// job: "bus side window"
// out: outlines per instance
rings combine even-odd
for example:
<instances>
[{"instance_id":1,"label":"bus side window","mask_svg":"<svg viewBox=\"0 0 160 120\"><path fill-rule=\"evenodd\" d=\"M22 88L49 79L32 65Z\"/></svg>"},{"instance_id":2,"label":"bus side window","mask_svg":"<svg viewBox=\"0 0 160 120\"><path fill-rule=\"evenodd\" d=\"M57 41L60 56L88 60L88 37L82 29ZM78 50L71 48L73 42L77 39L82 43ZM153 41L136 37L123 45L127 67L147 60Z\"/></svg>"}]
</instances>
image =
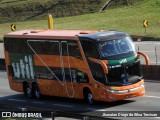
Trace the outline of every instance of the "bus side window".
<instances>
[{"instance_id":1,"label":"bus side window","mask_svg":"<svg viewBox=\"0 0 160 120\"><path fill-rule=\"evenodd\" d=\"M68 43L68 47L69 55L77 58L82 60L82 58L79 47L77 43L78 42L73 41L69 41Z\"/></svg>"},{"instance_id":2,"label":"bus side window","mask_svg":"<svg viewBox=\"0 0 160 120\"><path fill-rule=\"evenodd\" d=\"M101 65L91 61L88 59L87 59L89 67L91 71L93 78L97 81L103 84L106 84L106 78L105 74ZM86 41L81 41L82 46L84 53L86 57L90 57L99 59L99 56L98 51L96 45L95 46L92 42Z\"/></svg>"},{"instance_id":3,"label":"bus side window","mask_svg":"<svg viewBox=\"0 0 160 120\"><path fill-rule=\"evenodd\" d=\"M103 84L106 84L106 78L105 74L101 65L93 62L92 61L88 61L91 72L94 79L99 82Z\"/></svg>"},{"instance_id":4,"label":"bus side window","mask_svg":"<svg viewBox=\"0 0 160 120\"><path fill-rule=\"evenodd\" d=\"M81 41L81 43L84 53L86 57L99 58L99 56L97 48L92 42L86 41Z\"/></svg>"}]
</instances>

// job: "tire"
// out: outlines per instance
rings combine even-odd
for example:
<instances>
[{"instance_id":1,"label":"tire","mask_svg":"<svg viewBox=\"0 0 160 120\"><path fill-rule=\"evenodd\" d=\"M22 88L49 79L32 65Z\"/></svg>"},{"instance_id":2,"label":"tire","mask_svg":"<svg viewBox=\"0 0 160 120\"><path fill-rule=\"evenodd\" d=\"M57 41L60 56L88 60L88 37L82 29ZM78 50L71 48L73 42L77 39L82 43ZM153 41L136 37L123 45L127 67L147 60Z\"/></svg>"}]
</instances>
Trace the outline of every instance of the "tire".
<instances>
[{"instance_id":1,"label":"tire","mask_svg":"<svg viewBox=\"0 0 160 120\"><path fill-rule=\"evenodd\" d=\"M86 98L87 102L91 105L95 104L94 103L93 95L90 90L89 90L86 95Z\"/></svg>"},{"instance_id":2,"label":"tire","mask_svg":"<svg viewBox=\"0 0 160 120\"><path fill-rule=\"evenodd\" d=\"M24 95L28 97L28 98L32 98L32 90L29 85L30 84L24 84L24 89L23 87L24 93Z\"/></svg>"},{"instance_id":3,"label":"tire","mask_svg":"<svg viewBox=\"0 0 160 120\"><path fill-rule=\"evenodd\" d=\"M37 84L36 83L33 87L33 94L36 99L40 99L41 98L41 94L39 88Z\"/></svg>"}]
</instances>

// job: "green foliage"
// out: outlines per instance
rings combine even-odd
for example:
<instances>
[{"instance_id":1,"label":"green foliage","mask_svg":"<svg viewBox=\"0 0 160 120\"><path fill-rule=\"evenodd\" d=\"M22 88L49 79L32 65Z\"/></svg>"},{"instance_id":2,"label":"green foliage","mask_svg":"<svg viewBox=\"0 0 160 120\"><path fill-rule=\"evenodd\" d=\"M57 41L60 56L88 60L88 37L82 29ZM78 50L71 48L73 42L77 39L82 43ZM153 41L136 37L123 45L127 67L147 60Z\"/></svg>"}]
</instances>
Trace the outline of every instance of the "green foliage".
<instances>
[{"instance_id":1,"label":"green foliage","mask_svg":"<svg viewBox=\"0 0 160 120\"><path fill-rule=\"evenodd\" d=\"M18 21L30 20L34 20L45 19L48 14L52 14L55 17L64 17L69 16L82 15L82 14L98 12L103 5L107 0L2 0L0 4L0 23ZM113 8L121 6L132 5L137 3L140 1L145 1L143 0L113 0L109 6L109 8ZM155 0L157 1L159 0Z\"/></svg>"},{"instance_id":2,"label":"green foliage","mask_svg":"<svg viewBox=\"0 0 160 120\"><path fill-rule=\"evenodd\" d=\"M92 13L98 11L103 4L105 0L33 0L3 0L1 4L0 5L0 23L14 21L33 20L40 19L44 19L48 14L52 14L55 17L59 17L72 16L79 15L87 13Z\"/></svg>"}]
</instances>

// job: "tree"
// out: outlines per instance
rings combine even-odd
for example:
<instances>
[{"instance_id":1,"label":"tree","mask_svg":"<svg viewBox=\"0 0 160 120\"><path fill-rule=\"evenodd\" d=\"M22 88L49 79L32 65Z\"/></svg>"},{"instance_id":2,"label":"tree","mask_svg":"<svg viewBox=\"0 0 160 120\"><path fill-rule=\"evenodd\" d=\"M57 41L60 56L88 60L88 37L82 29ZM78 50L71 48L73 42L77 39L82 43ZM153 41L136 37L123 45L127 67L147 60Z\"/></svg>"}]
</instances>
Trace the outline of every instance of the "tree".
<instances>
[{"instance_id":1,"label":"tree","mask_svg":"<svg viewBox=\"0 0 160 120\"><path fill-rule=\"evenodd\" d=\"M99 11L100 12L107 8L107 6L108 8L110 4L113 3L121 5L126 5L133 4L133 0L107 0L104 4Z\"/></svg>"},{"instance_id":2,"label":"tree","mask_svg":"<svg viewBox=\"0 0 160 120\"><path fill-rule=\"evenodd\" d=\"M104 9L108 7L108 5L114 0L107 0L100 10L99 12L103 11Z\"/></svg>"}]
</instances>

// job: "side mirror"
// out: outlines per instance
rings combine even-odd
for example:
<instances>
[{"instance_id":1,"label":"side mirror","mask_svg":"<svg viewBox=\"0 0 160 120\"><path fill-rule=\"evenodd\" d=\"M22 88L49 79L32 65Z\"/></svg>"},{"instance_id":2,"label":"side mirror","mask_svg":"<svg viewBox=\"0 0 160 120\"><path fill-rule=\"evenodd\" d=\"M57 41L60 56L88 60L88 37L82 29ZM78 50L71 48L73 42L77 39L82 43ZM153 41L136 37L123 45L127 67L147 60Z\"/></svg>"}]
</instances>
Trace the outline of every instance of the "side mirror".
<instances>
[{"instance_id":1,"label":"side mirror","mask_svg":"<svg viewBox=\"0 0 160 120\"><path fill-rule=\"evenodd\" d=\"M150 63L149 57L147 56L148 55L143 52L138 52L137 55L138 53L137 57L138 59L141 54L145 59L146 65L149 65Z\"/></svg>"},{"instance_id":2,"label":"side mirror","mask_svg":"<svg viewBox=\"0 0 160 120\"><path fill-rule=\"evenodd\" d=\"M107 65L106 66L107 61L97 59L89 57L88 58L89 60L96 63L101 65L103 69L105 74L108 74L108 70Z\"/></svg>"}]
</instances>

